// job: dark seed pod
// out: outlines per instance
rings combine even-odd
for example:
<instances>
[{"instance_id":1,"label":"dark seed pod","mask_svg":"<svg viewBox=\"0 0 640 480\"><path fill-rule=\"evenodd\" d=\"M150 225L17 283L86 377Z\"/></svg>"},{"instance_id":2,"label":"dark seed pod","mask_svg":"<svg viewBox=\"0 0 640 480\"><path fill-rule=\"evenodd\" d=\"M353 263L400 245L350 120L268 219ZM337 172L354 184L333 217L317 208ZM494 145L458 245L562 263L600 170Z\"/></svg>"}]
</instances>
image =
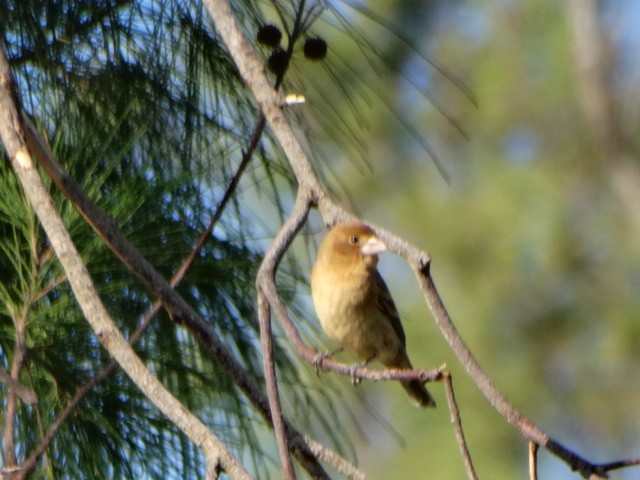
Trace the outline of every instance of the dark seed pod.
<instances>
[{"instance_id":1,"label":"dark seed pod","mask_svg":"<svg viewBox=\"0 0 640 480\"><path fill-rule=\"evenodd\" d=\"M304 54L307 59L316 61L321 60L325 58L327 53L327 45L326 41L321 38L317 37L318 38L310 38L306 40L303 48Z\"/></svg>"},{"instance_id":2,"label":"dark seed pod","mask_svg":"<svg viewBox=\"0 0 640 480\"><path fill-rule=\"evenodd\" d=\"M277 26L271 24L267 24L262 26L257 33L257 41L262 44L271 48L277 47L280 43L282 38L282 34L280 30Z\"/></svg>"},{"instance_id":3,"label":"dark seed pod","mask_svg":"<svg viewBox=\"0 0 640 480\"><path fill-rule=\"evenodd\" d=\"M289 58L286 52L282 48L278 48L269 56L267 64L269 70L273 73L277 75L284 74L288 66L289 62Z\"/></svg>"}]
</instances>

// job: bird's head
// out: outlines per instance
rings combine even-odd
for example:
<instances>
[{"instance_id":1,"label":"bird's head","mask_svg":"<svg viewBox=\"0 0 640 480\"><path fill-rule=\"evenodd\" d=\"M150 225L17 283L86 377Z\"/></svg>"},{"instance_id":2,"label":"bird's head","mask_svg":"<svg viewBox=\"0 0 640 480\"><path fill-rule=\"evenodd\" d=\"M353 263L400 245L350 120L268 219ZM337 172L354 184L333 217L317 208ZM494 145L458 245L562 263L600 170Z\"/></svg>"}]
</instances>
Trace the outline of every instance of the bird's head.
<instances>
[{"instance_id":1,"label":"bird's head","mask_svg":"<svg viewBox=\"0 0 640 480\"><path fill-rule=\"evenodd\" d=\"M328 261L332 263L352 263L356 264L362 262L369 268L375 268L378 260L378 254L386 249L386 245L377 237L372 229L366 225L359 222L346 222L338 224L331 229L325 238L320 249L319 255L324 261Z\"/></svg>"}]
</instances>

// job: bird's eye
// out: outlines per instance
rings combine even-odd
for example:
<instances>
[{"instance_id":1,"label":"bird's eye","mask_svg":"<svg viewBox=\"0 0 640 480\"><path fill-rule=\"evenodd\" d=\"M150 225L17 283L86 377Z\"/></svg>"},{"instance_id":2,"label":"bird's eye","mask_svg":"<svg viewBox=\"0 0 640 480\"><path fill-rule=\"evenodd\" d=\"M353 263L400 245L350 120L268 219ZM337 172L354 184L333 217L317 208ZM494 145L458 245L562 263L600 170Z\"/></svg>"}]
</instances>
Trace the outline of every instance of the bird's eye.
<instances>
[{"instance_id":1,"label":"bird's eye","mask_svg":"<svg viewBox=\"0 0 640 480\"><path fill-rule=\"evenodd\" d=\"M354 245L358 244L359 240L359 237L355 236L352 236L349 238L349 242Z\"/></svg>"}]
</instances>

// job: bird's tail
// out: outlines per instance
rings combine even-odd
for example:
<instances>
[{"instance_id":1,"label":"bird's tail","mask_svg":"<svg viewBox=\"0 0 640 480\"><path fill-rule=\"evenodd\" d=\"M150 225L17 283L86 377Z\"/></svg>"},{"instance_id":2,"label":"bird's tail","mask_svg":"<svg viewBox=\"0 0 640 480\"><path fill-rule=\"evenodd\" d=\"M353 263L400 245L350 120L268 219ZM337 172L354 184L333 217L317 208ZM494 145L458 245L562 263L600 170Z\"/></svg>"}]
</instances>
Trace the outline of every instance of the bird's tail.
<instances>
[{"instance_id":1,"label":"bird's tail","mask_svg":"<svg viewBox=\"0 0 640 480\"><path fill-rule=\"evenodd\" d=\"M405 381L401 380L400 383L407 393L414 404L419 407L435 407L436 405L435 401L426 388L423 383L418 380L409 380ZM393 364L388 364L385 366L392 368L407 369L411 369L413 368L406 354L399 356Z\"/></svg>"},{"instance_id":2,"label":"bird's tail","mask_svg":"<svg viewBox=\"0 0 640 480\"><path fill-rule=\"evenodd\" d=\"M420 381L416 380L412 380L408 381L400 381L401 384L410 397L410 398L415 405L419 407L435 407L436 403L426 388Z\"/></svg>"}]
</instances>

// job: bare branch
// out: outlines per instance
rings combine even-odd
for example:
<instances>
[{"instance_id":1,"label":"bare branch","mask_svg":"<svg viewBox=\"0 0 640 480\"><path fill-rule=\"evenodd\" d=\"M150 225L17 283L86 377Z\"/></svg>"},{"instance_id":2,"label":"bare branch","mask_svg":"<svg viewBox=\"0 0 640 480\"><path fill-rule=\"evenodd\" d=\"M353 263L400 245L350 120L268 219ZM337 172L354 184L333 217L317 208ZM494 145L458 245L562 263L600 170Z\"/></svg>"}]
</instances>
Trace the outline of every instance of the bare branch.
<instances>
[{"instance_id":1,"label":"bare branch","mask_svg":"<svg viewBox=\"0 0 640 480\"><path fill-rule=\"evenodd\" d=\"M220 218L226 206L233 196L244 172L251 160L254 152L258 145L265 126L265 119L261 115L252 134L249 145L243 153L241 161L224 194L218 204L214 213L211 218L209 223L205 230L201 233L195 245L176 273L175 273L170 282L170 286L174 288L178 285L201 250Z\"/></svg>"},{"instance_id":2,"label":"bare branch","mask_svg":"<svg viewBox=\"0 0 640 480\"><path fill-rule=\"evenodd\" d=\"M303 193L299 190L293 212L283 226L265 256L258 272L256 280L256 286L258 293L259 314L261 331L261 340L263 348L263 360L271 413L285 478L295 478L295 474L291 468L286 446L286 440L284 434L284 427L279 424L279 418L282 414L276 379L275 366L272 355L272 336L269 304L273 295L278 296L275 286L275 273L284 253L299 230L306 220L309 209L309 202ZM264 287L268 287L269 291L265 292Z\"/></svg>"},{"instance_id":3,"label":"bare branch","mask_svg":"<svg viewBox=\"0 0 640 480\"><path fill-rule=\"evenodd\" d=\"M594 473L600 473L597 466L555 441L511 405L506 398L497 388L481 367L458 333L438 293L430 273L430 264L421 262L413 265L417 277L431 311L440 330L467 372L487 399L496 410L528 440L546 448L567 463L571 469L579 472L585 479Z\"/></svg>"},{"instance_id":4,"label":"bare branch","mask_svg":"<svg viewBox=\"0 0 640 480\"><path fill-rule=\"evenodd\" d=\"M4 414L5 418L5 422L3 434L3 446L4 460L7 467L14 467L16 464L15 439L15 433L16 416L18 405L17 394L19 390L10 388L8 393L6 405ZM22 385L17 382L22 369L25 353L25 345L24 336L26 324L26 316L22 314L14 315L15 335L14 350L10 373L8 377L20 386Z\"/></svg>"},{"instance_id":5,"label":"bare branch","mask_svg":"<svg viewBox=\"0 0 640 480\"><path fill-rule=\"evenodd\" d=\"M304 182L311 192L315 194L323 192L310 164L306 159L303 149L297 140L283 113L281 106L285 103L282 95L274 90L265 77L262 63L257 57L236 23L232 10L225 0L203 0L204 5L211 16L218 31L235 61L243 80L251 89L269 125L273 130L288 158L300 158L306 160L298 162L289 162L296 178L300 182Z\"/></svg>"},{"instance_id":6,"label":"bare branch","mask_svg":"<svg viewBox=\"0 0 640 480\"><path fill-rule=\"evenodd\" d=\"M13 379L6 370L0 367L0 382L5 384L8 389L14 391L25 403L30 405L38 403L37 394L30 388Z\"/></svg>"},{"instance_id":7,"label":"bare branch","mask_svg":"<svg viewBox=\"0 0 640 480\"><path fill-rule=\"evenodd\" d=\"M640 457L636 457L638 458L634 458L617 461L598 465L598 470L602 472L607 472L624 468L640 465Z\"/></svg>"},{"instance_id":8,"label":"bare branch","mask_svg":"<svg viewBox=\"0 0 640 480\"><path fill-rule=\"evenodd\" d=\"M461 453L467 474L467 478L470 480L477 480L477 476L473 464L463 432L461 419L453 388L451 375L449 371L445 371L443 374L443 381L448 404L451 415L451 423L453 424L457 442Z\"/></svg>"},{"instance_id":9,"label":"bare branch","mask_svg":"<svg viewBox=\"0 0 640 480\"><path fill-rule=\"evenodd\" d=\"M289 454L289 449L284 427L282 410L279 398L275 364L273 357L273 350L271 328L271 314L269 305L263 293L258 289L258 310L260 326L260 333L263 352L263 365L272 421L276 438L279 453L283 469L283 476L285 480L295 480L296 476Z\"/></svg>"},{"instance_id":10,"label":"bare branch","mask_svg":"<svg viewBox=\"0 0 640 480\"><path fill-rule=\"evenodd\" d=\"M529 474L530 480L538 480L537 469L537 457L539 446L534 442L529 441Z\"/></svg>"}]
</instances>

